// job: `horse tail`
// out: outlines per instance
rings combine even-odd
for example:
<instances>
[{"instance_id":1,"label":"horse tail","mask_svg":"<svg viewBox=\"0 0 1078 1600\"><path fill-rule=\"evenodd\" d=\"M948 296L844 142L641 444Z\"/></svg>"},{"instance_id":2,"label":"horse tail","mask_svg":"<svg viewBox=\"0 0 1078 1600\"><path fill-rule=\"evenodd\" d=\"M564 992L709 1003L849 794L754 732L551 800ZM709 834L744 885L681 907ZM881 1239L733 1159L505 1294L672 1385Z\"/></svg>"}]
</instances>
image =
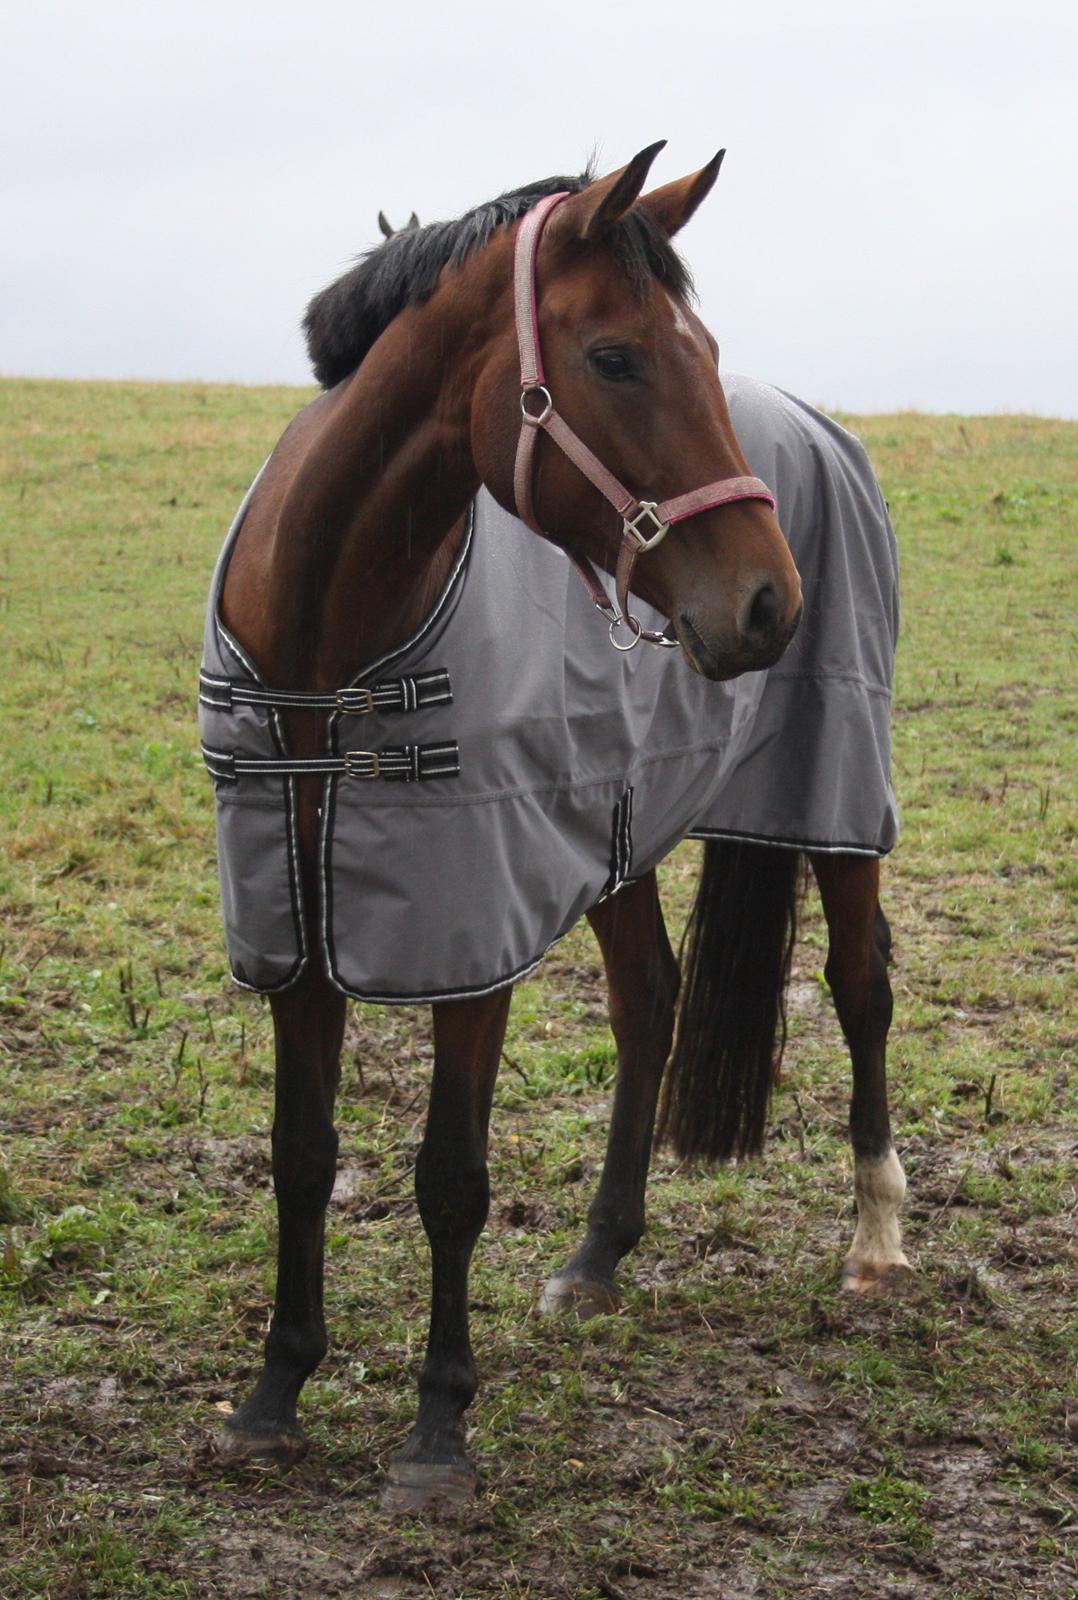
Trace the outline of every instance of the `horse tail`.
<instances>
[{"instance_id":1,"label":"horse tail","mask_svg":"<svg viewBox=\"0 0 1078 1600\"><path fill-rule=\"evenodd\" d=\"M786 1043L786 991L797 925L802 853L792 849L731 840L706 842L702 875L681 948L683 978L676 1039L665 1081L657 1138L669 1142L682 1157L722 1161L760 1152L772 1090Z\"/></svg>"}]
</instances>

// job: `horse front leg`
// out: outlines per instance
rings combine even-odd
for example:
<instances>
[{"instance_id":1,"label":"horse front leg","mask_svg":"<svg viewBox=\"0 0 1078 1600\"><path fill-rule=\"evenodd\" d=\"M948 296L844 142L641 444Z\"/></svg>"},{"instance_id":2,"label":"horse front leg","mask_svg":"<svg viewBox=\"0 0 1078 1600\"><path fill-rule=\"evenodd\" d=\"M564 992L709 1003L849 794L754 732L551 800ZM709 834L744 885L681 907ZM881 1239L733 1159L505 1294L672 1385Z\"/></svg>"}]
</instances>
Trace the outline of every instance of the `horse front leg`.
<instances>
[{"instance_id":1,"label":"horse front leg","mask_svg":"<svg viewBox=\"0 0 1078 1600\"><path fill-rule=\"evenodd\" d=\"M891 945L890 929L879 903L880 865L875 858L812 853L810 859L820 891L829 934L829 950L825 972L850 1052L853 1072L850 1127L854 1157L857 1222L854 1238L843 1268L843 1287L861 1293L888 1293L910 1278L910 1267L902 1246L898 1213L906 1190L905 1176L893 1143L888 1110L885 1051L894 1002L887 971Z\"/></svg>"},{"instance_id":2,"label":"horse front leg","mask_svg":"<svg viewBox=\"0 0 1078 1600\"><path fill-rule=\"evenodd\" d=\"M320 974L310 972L292 988L271 998L276 1044L275 1112L272 1139L273 1174L278 1216L278 1259L275 1307L266 1342L264 1367L251 1393L224 1425L218 1448L226 1460L250 1458L289 1463L305 1454L309 1443L295 1412L301 1387L325 1354L327 1342L323 1311L324 1217L336 1174L337 1139L333 1119L346 1007L345 997Z\"/></svg>"},{"instance_id":3,"label":"horse front leg","mask_svg":"<svg viewBox=\"0 0 1078 1600\"><path fill-rule=\"evenodd\" d=\"M382 1500L383 1509L393 1513L435 1511L467 1504L475 1493L476 1473L465 1451L463 1414L477 1390L477 1375L469 1338L468 1283L471 1256L489 1210L487 1143L490 1110L509 1010L511 987L480 998L433 1005L435 1060L426 1128L416 1165L415 1184L418 1206L431 1251L432 1291L429 1339L420 1378L418 1417L408 1440L392 1462Z\"/></svg>"},{"instance_id":4,"label":"horse front leg","mask_svg":"<svg viewBox=\"0 0 1078 1600\"><path fill-rule=\"evenodd\" d=\"M646 874L588 913L602 952L608 983L610 1024L618 1049L618 1067L606 1153L599 1187L589 1209L586 1238L567 1264L547 1282L539 1304L544 1311L571 1309L581 1318L616 1309L621 1299L613 1278L620 1259L639 1242L645 1227L645 1192L659 1090L672 1039L679 972L665 929L654 872Z\"/></svg>"}]
</instances>

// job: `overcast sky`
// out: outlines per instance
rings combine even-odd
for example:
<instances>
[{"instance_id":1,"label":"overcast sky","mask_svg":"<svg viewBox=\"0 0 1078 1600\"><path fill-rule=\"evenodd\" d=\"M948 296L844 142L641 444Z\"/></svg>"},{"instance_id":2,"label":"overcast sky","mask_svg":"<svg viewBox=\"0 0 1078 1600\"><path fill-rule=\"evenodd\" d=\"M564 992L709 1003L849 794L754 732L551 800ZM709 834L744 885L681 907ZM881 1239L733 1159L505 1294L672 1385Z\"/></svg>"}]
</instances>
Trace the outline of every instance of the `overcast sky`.
<instances>
[{"instance_id":1,"label":"overcast sky","mask_svg":"<svg viewBox=\"0 0 1078 1600\"><path fill-rule=\"evenodd\" d=\"M532 178L581 168L593 147L607 171L659 137L670 140L653 172L658 183L698 168L722 145L729 153L716 190L681 239L725 362L831 406L854 409L1023 410L1078 417L1078 172L1078 7L1073 0L740 0L681 4L650 0L371 4L364 0L137 0L30 0L5 7L0 42L0 120L6 169L0 307L0 370L8 374L304 382L310 377L298 326L308 296L377 239L376 212L435 221Z\"/></svg>"}]
</instances>

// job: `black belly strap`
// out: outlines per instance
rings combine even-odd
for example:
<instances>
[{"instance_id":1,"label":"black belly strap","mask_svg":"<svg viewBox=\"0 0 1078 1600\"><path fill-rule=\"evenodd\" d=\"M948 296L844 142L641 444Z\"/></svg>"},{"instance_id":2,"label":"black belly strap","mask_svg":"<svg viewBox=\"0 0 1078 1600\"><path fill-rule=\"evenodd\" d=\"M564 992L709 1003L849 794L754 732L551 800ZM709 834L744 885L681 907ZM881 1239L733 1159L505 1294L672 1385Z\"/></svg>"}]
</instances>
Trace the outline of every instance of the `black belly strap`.
<instances>
[{"instance_id":1,"label":"black belly strap","mask_svg":"<svg viewBox=\"0 0 1078 1600\"><path fill-rule=\"evenodd\" d=\"M291 709L315 709L336 710L352 717L379 712L409 712L453 702L449 674L445 669L436 669L425 673L388 680L363 687L351 687L323 692L283 690L254 683L240 682L201 670L199 678L199 702L218 710L231 710L233 706L242 704Z\"/></svg>"},{"instance_id":2,"label":"black belly strap","mask_svg":"<svg viewBox=\"0 0 1078 1600\"><path fill-rule=\"evenodd\" d=\"M436 744L387 747L377 751L353 750L340 755L329 754L312 757L246 757L202 744L202 755L210 774L217 783L235 783L243 775L262 777L285 775L343 775L359 779L410 782L457 776L460 772L459 749L455 741Z\"/></svg>"}]
</instances>

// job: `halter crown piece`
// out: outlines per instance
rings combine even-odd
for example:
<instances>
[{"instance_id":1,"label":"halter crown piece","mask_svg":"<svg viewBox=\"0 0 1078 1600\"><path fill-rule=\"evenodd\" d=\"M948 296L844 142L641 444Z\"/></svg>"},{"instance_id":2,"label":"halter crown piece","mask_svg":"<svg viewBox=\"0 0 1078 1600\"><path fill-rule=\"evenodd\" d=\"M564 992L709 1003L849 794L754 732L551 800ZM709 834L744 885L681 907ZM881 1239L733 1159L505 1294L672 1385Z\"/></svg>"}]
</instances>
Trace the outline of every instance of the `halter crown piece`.
<instances>
[{"instance_id":1,"label":"halter crown piece","mask_svg":"<svg viewBox=\"0 0 1078 1600\"><path fill-rule=\"evenodd\" d=\"M547 537L536 518L532 492L535 444L542 428L620 514L624 523L615 570L616 604L611 603L590 561L569 555L596 606L608 621L611 641L619 651L630 651L641 639L658 646L677 648L677 641L642 626L628 608L631 579L638 555L658 545L674 523L711 508L741 500L761 499L775 509L775 499L762 480L748 475L723 479L661 503L638 501L602 463L556 411L543 369L538 326L536 275L536 258L543 229L553 211L570 196L568 190L545 197L524 216L517 234L514 262L515 316L520 356L522 425L515 462L514 491L519 516L536 534ZM628 644L619 644L615 631L624 625L631 634Z\"/></svg>"}]
</instances>

